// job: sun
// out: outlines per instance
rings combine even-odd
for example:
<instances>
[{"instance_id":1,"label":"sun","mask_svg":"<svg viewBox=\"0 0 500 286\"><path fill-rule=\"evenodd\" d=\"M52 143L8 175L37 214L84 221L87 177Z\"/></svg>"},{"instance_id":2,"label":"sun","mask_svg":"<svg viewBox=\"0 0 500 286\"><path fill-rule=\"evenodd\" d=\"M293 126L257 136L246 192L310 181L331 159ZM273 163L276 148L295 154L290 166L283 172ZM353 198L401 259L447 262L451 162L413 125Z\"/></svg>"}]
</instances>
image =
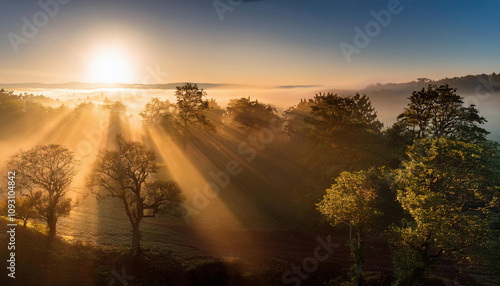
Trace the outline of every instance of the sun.
<instances>
[{"instance_id":1,"label":"sun","mask_svg":"<svg viewBox=\"0 0 500 286\"><path fill-rule=\"evenodd\" d=\"M106 48L98 51L93 55L90 62L89 77L91 82L98 83L129 83L132 79L132 71L131 66L127 58L119 48Z\"/></svg>"}]
</instances>

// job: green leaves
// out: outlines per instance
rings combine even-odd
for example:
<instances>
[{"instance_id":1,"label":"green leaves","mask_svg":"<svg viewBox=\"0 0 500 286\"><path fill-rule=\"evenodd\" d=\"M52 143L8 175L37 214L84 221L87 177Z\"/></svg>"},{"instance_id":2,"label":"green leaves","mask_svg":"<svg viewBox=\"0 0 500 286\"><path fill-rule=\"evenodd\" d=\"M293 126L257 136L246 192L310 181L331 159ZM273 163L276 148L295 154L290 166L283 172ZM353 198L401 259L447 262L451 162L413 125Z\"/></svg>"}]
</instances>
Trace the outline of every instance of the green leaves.
<instances>
[{"instance_id":1,"label":"green leaves","mask_svg":"<svg viewBox=\"0 0 500 286\"><path fill-rule=\"evenodd\" d=\"M414 254L403 254L418 258L415 262L413 272L400 272L415 275L417 270L421 275L434 262L444 256L456 261L463 258L471 259L473 247L483 246L488 241L489 235L490 209L498 206L497 198L500 191L498 182L500 175L498 165L498 152L495 145L490 143L475 144L441 138L436 139L422 139L415 142L408 150L408 160L404 161L401 168L396 173L397 199L412 219L399 227L394 225L392 232L395 237L392 244L396 246L396 256L401 256L403 252L409 252Z\"/></svg>"},{"instance_id":2,"label":"green leaves","mask_svg":"<svg viewBox=\"0 0 500 286\"><path fill-rule=\"evenodd\" d=\"M370 225L375 217L382 213L375 208L375 200L377 196L376 191L372 188L366 172L362 171L354 173L344 172L340 174L331 188L326 190L327 193L319 204L317 204L318 210L328 218L332 225L337 225L341 223L350 224L354 226L364 227Z\"/></svg>"},{"instance_id":3,"label":"green leaves","mask_svg":"<svg viewBox=\"0 0 500 286\"><path fill-rule=\"evenodd\" d=\"M367 232L373 225L374 219L382 213L375 207L375 201L377 197L377 192L371 187L375 184L371 181L370 174L371 171L364 171L353 173L345 172L341 173L331 188L326 190L327 193L322 200L317 206L319 211L324 214L333 226L343 223L347 224L357 232L357 243L354 243L350 231L349 244L351 248L351 255L355 263L356 269L356 273L353 280L359 282L361 278L361 265L364 261L365 257L365 245L364 238Z\"/></svg>"}]
</instances>

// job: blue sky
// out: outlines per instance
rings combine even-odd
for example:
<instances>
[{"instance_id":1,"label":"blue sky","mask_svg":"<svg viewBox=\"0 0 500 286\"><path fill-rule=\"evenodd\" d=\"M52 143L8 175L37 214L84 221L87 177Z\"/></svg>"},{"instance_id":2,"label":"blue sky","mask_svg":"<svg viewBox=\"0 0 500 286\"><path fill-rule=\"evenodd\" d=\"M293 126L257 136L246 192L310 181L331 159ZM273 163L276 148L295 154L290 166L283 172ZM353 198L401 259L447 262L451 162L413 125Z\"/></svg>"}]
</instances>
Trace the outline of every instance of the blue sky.
<instances>
[{"instance_id":1,"label":"blue sky","mask_svg":"<svg viewBox=\"0 0 500 286\"><path fill-rule=\"evenodd\" d=\"M373 82L393 82L410 81L418 77L439 78L469 74L499 72L500 22L500 1L400 1L401 13L392 16L387 27L383 27L358 54L352 54L350 64L345 58L339 45L343 42L354 46L355 26L364 30L366 24L374 20L371 11L387 10L388 1L350 1L276 0L246 1L225 12L222 22L211 1L188 0L94 1L73 0L59 7L59 11L26 43L19 44L17 54L9 38L9 33L22 36L23 18L32 19L33 15L42 10L37 1L1 1L0 9L0 82L50 82L89 81L90 65L97 49L119 50L131 71L127 82L141 83L145 68L158 65L168 76L168 81L220 82L260 85L289 85L314 84L340 86L364 85Z\"/></svg>"}]
</instances>

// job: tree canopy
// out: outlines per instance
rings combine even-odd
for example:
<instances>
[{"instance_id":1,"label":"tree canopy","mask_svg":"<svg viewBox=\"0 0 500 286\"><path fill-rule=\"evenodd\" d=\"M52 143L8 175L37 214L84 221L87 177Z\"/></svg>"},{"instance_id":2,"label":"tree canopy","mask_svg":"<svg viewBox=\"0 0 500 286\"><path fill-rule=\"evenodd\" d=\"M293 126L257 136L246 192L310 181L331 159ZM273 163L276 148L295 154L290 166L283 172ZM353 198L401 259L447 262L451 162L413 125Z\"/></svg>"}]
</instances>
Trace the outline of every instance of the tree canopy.
<instances>
[{"instance_id":1,"label":"tree canopy","mask_svg":"<svg viewBox=\"0 0 500 286\"><path fill-rule=\"evenodd\" d=\"M151 126L160 127L166 132L172 136L180 136L180 123L177 118L178 114L177 105L172 103L167 100L163 101L156 97L151 99L146 105L143 111L140 112L140 115L143 119L144 123Z\"/></svg>"},{"instance_id":2,"label":"tree canopy","mask_svg":"<svg viewBox=\"0 0 500 286\"><path fill-rule=\"evenodd\" d=\"M351 247L352 255L356 265L356 274L354 279L357 284L361 283L361 266L364 261L365 237L367 232L372 229L375 218L381 214L376 205L377 192L374 188L366 171L355 172L357 173L342 172L331 188L326 190L326 194L321 202L317 205L320 212L327 217L333 227L342 224L346 224L355 229L357 233L357 243L353 243L350 231L349 243Z\"/></svg>"},{"instance_id":3,"label":"tree canopy","mask_svg":"<svg viewBox=\"0 0 500 286\"><path fill-rule=\"evenodd\" d=\"M396 235L395 245L401 248L399 252L400 269L407 269L399 273L399 279L410 285L422 277L423 273L433 263L447 256L472 255L469 250L476 246L481 246L488 240L490 208L498 206L500 195L500 171L496 146L492 144L474 144L442 138L417 140L408 150L408 158L396 175L397 187L397 199L412 219L400 227L396 226L393 230Z\"/></svg>"},{"instance_id":4,"label":"tree canopy","mask_svg":"<svg viewBox=\"0 0 500 286\"><path fill-rule=\"evenodd\" d=\"M284 112L285 122L286 122L284 128L288 135L291 140L295 140L301 142L306 141L306 135L305 131L307 127L311 126L306 122L306 118L310 116L312 102L304 99L302 99L297 105L289 108Z\"/></svg>"},{"instance_id":5,"label":"tree canopy","mask_svg":"<svg viewBox=\"0 0 500 286\"><path fill-rule=\"evenodd\" d=\"M183 141L184 148L185 148L189 131L192 126L200 126L207 130L214 132L216 131L214 124L208 120L205 111L209 109L209 102L206 98L207 95L205 91L197 86L197 84L187 83L185 85L176 87L175 95L177 99L178 115L182 125Z\"/></svg>"},{"instance_id":6,"label":"tree canopy","mask_svg":"<svg viewBox=\"0 0 500 286\"><path fill-rule=\"evenodd\" d=\"M150 102L146 104L145 108L140 114L146 124L159 127L169 134L174 137L182 137L183 148L185 148L192 128L201 127L202 130L207 130L211 132L216 132L216 127L209 117L217 119L217 125L220 121L219 114L209 114L211 106L215 108L217 106L215 102L206 99L207 93L196 84L186 83L185 85L176 87L175 95L177 100L175 105L167 100L162 101L158 98L152 98Z\"/></svg>"},{"instance_id":7,"label":"tree canopy","mask_svg":"<svg viewBox=\"0 0 500 286\"><path fill-rule=\"evenodd\" d=\"M253 129L257 129L264 128L269 126L273 120L278 120L277 110L273 106L264 103L257 100L251 100L249 96L248 98L241 98L233 101L229 103L227 108L229 116L232 116L233 120L242 126L246 128Z\"/></svg>"},{"instance_id":8,"label":"tree canopy","mask_svg":"<svg viewBox=\"0 0 500 286\"><path fill-rule=\"evenodd\" d=\"M98 155L87 178L87 185L98 198L116 197L123 202L125 210L133 229L132 246L132 255L137 258L140 254L140 224L144 217L154 217L158 212L163 210L176 215L181 215L181 204L184 199L180 188L176 182L158 180L158 174L159 166L156 160L156 155L154 151L149 149L141 142L126 141L119 134L116 138L116 150L101 150Z\"/></svg>"},{"instance_id":9,"label":"tree canopy","mask_svg":"<svg viewBox=\"0 0 500 286\"><path fill-rule=\"evenodd\" d=\"M439 86L430 84L427 88L423 88L419 91L415 91L410 98L410 102L404 112L398 116L398 120L396 124L401 127L402 134L408 134L411 139L434 138L438 138L442 137L469 142L484 142L486 135L490 133L478 125L487 122L485 118L479 115L479 112L474 105L463 106L463 101L461 96L456 93L457 90L448 86L447 84Z\"/></svg>"},{"instance_id":10,"label":"tree canopy","mask_svg":"<svg viewBox=\"0 0 500 286\"><path fill-rule=\"evenodd\" d=\"M358 94L352 96L344 97L330 93L324 94L320 93L310 100L311 108L311 115L305 119L312 127L308 129L309 144L304 156L307 166L320 176L329 179L338 175L343 171L355 171L375 165L380 159L382 140L381 132L382 124L378 121L376 112L367 96Z\"/></svg>"},{"instance_id":11,"label":"tree canopy","mask_svg":"<svg viewBox=\"0 0 500 286\"><path fill-rule=\"evenodd\" d=\"M16 172L16 183L21 192L21 195L25 196L30 200L23 202L34 207L36 218L44 219L47 223L49 228L49 235L56 235L56 225L59 217L68 215L73 207L72 200L66 196L72 182L77 172L76 168L77 164L74 153L64 146L52 144L50 145L38 145L27 151L21 151L14 155L7 163L8 167Z\"/></svg>"}]
</instances>

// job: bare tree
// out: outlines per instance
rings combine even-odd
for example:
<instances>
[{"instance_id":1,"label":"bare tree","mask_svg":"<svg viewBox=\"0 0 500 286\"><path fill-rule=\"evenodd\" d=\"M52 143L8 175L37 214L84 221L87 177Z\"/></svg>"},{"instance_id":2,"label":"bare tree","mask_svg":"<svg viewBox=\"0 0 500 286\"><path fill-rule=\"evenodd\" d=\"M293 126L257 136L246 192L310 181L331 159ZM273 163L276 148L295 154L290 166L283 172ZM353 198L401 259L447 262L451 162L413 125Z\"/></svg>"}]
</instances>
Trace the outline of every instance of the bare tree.
<instances>
[{"instance_id":1,"label":"bare tree","mask_svg":"<svg viewBox=\"0 0 500 286\"><path fill-rule=\"evenodd\" d=\"M76 204L72 204L72 199L66 196L72 182L77 172L76 167L78 162L75 158L75 154L66 147L61 145L49 144L51 145L38 145L27 151L21 151L14 155L7 163L10 169L16 172L16 185L22 195L28 198L27 202L33 207L37 217L46 221L49 229L49 235L53 237L56 233L56 225L59 217L67 216Z\"/></svg>"},{"instance_id":2,"label":"bare tree","mask_svg":"<svg viewBox=\"0 0 500 286\"><path fill-rule=\"evenodd\" d=\"M126 213L132 226L132 256L137 259L140 254L140 223L144 217L154 217L159 212L163 210L175 215L181 215L181 203L185 200L177 183L173 181L161 181L156 179L159 168L154 151L147 148L144 144L134 141L125 141L119 134L116 138L117 150L101 150L98 155L87 178L87 185L99 199L112 197L118 198L123 202Z\"/></svg>"}]
</instances>

